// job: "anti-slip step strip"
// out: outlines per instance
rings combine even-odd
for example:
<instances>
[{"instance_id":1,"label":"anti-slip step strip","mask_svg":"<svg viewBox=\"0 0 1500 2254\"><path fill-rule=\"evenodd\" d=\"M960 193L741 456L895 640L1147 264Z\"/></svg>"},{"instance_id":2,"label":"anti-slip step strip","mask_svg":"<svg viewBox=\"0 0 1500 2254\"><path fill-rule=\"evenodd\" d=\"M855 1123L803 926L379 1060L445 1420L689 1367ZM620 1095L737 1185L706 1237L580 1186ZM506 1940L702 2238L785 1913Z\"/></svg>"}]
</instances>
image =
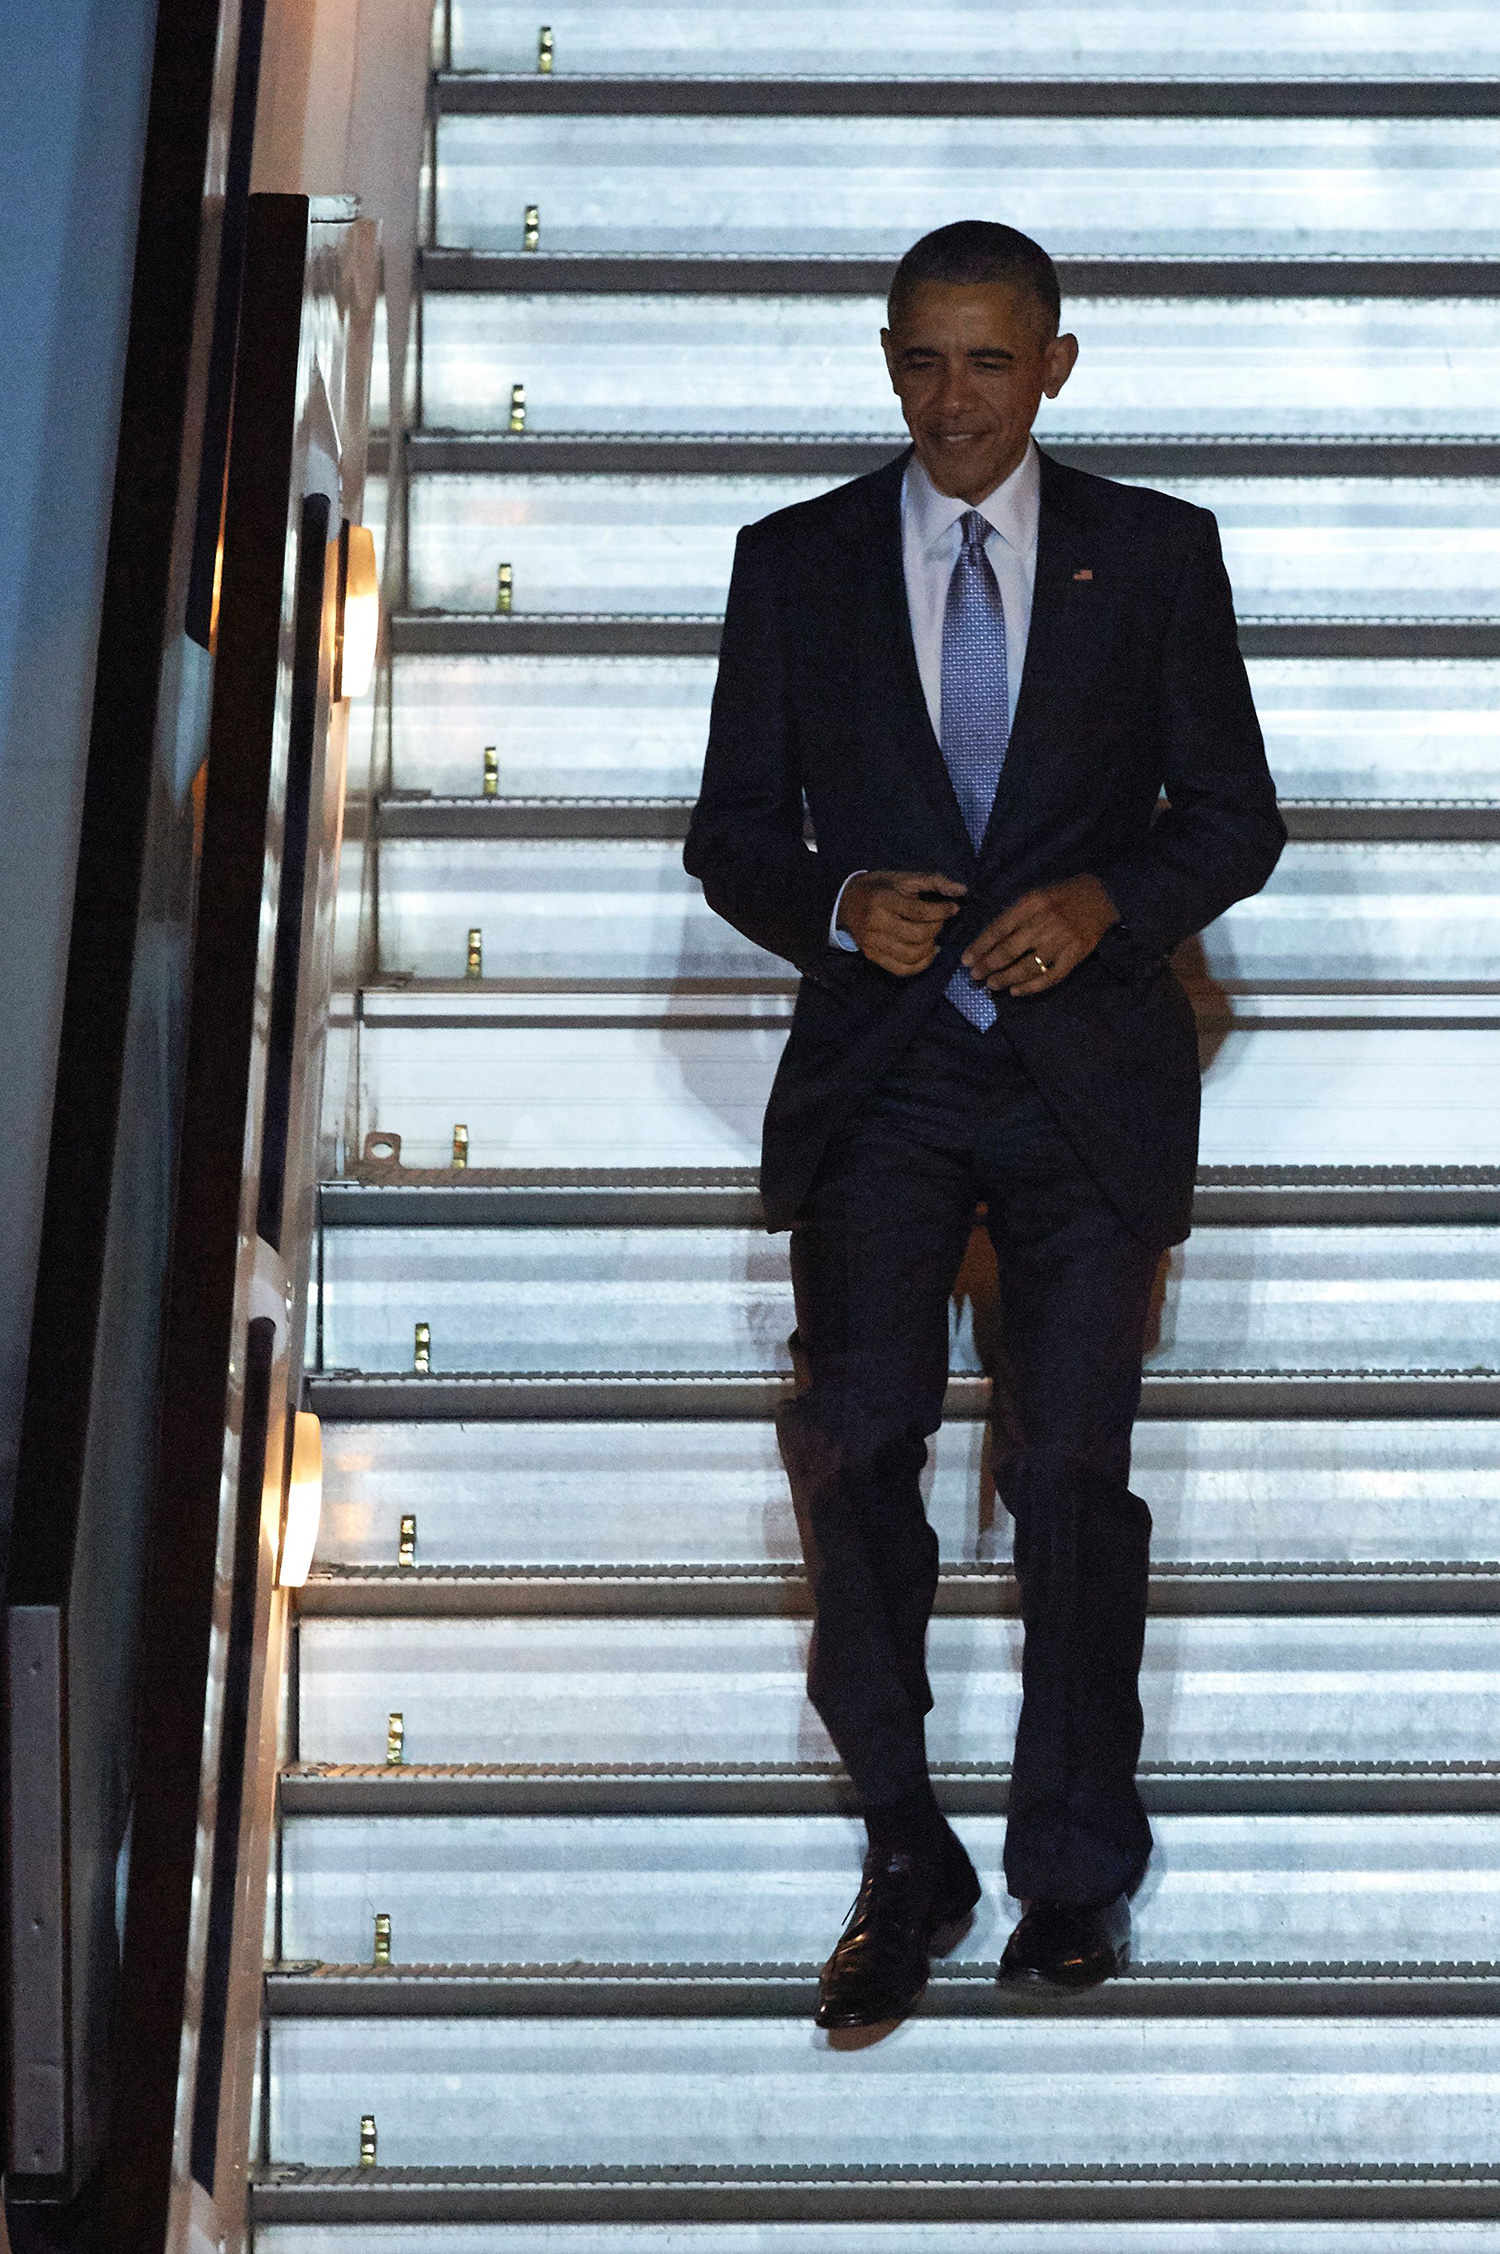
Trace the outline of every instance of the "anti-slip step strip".
<instances>
[{"instance_id":1,"label":"anti-slip step strip","mask_svg":"<svg viewBox=\"0 0 1500 2254\"><path fill-rule=\"evenodd\" d=\"M1386 80L1327 77L1275 80L919 77L908 78L741 75L697 76L537 74L531 73L439 72L433 79L433 100L439 115L542 116L712 116L1329 118L1350 117L1462 118L1500 116L1500 81L1483 78Z\"/></svg>"},{"instance_id":2,"label":"anti-slip step strip","mask_svg":"<svg viewBox=\"0 0 1500 2254\"><path fill-rule=\"evenodd\" d=\"M885 297L896 258L723 254L714 256L488 251L433 246L419 252L420 287L426 292L485 294L731 295ZM1500 262L1460 258L1289 257L1198 258L1065 257L1055 261L1064 298L1431 298L1500 296Z\"/></svg>"},{"instance_id":3,"label":"anti-slip step strip","mask_svg":"<svg viewBox=\"0 0 1500 2254\"><path fill-rule=\"evenodd\" d=\"M703 1964L699 1965L281 1965L267 1969L266 2004L272 2018L736 2018L810 2015L818 1989L816 1965ZM1081 1995L998 1987L995 1963L975 1962L936 1968L916 2012L927 2017L1083 2016L1088 2018L1346 2016L1473 2018L1500 2016L1500 1967L1484 1964L1148 1964Z\"/></svg>"},{"instance_id":4,"label":"anti-slip step strip","mask_svg":"<svg viewBox=\"0 0 1500 2254\"><path fill-rule=\"evenodd\" d=\"M442 1375L326 1371L306 1379L307 1406L326 1419L345 1422L564 1420L759 1420L771 1417L791 1390L791 1379L771 1374L630 1372ZM1209 1371L1145 1377L1140 1415L1147 1420L1492 1418L1500 1414L1500 1371ZM944 1404L945 1418L981 1418L989 1413L989 1385L982 1377L950 1380Z\"/></svg>"},{"instance_id":5,"label":"anti-slip step strip","mask_svg":"<svg viewBox=\"0 0 1500 2254\"><path fill-rule=\"evenodd\" d=\"M862 2167L564 2168L516 2172L498 2170L270 2167L255 2180L252 2213L262 2223L384 2224L504 2223L1043 2222L1334 2221L1429 2222L1500 2219L1500 2167L1447 2164L1329 2168L1205 2163L1199 2166Z\"/></svg>"},{"instance_id":6,"label":"anti-slip step strip","mask_svg":"<svg viewBox=\"0 0 1500 2254\"><path fill-rule=\"evenodd\" d=\"M763 1213L755 1174L745 1169L697 1178L681 1172L540 1175L499 1170L410 1169L370 1164L357 1179L327 1181L318 1194L323 1228L626 1227L763 1227ZM1492 1224L1500 1220L1500 1168L1400 1168L1200 1168L1193 1215L1200 1225L1356 1224L1361 1225Z\"/></svg>"},{"instance_id":7,"label":"anti-slip step strip","mask_svg":"<svg viewBox=\"0 0 1500 2254\"><path fill-rule=\"evenodd\" d=\"M363 987L357 998L357 1018L368 1027L486 1029L504 1025L557 1028L640 1027L711 1030L790 1023L798 989L795 979L731 980L684 978L667 981L444 979L409 977ZM1500 985L1484 982L1386 982L1378 987L1341 982L1264 982L1254 988L1231 981L1192 981L1183 982L1201 1023L1214 1028L1273 1024L1282 1030L1359 1030L1372 1025L1391 1030L1500 1030Z\"/></svg>"},{"instance_id":8,"label":"anti-slip step strip","mask_svg":"<svg viewBox=\"0 0 1500 2254\"><path fill-rule=\"evenodd\" d=\"M397 614L390 622L392 655L449 657L514 655L691 657L718 655L722 621L717 615L543 614L498 616L486 613L421 612ZM1500 625L1491 620L1414 621L1401 619L1334 622L1240 618L1239 647L1247 657L1492 659L1500 657Z\"/></svg>"},{"instance_id":9,"label":"anti-slip step strip","mask_svg":"<svg viewBox=\"0 0 1500 2254\"><path fill-rule=\"evenodd\" d=\"M641 838L676 842L686 836L695 802L687 799L493 798L390 791L374 800L373 829L383 841L500 841L540 839L577 840ZM1493 802L1280 801L1280 810L1291 839L1301 842L1476 842L1500 839L1500 805Z\"/></svg>"},{"instance_id":10,"label":"anti-slip step strip","mask_svg":"<svg viewBox=\"0 0 1500 2254\"><path fill-rule=\"evenodd\" d=\"M909 442L899 429L886 436L659 435L418 432L407 440L407 465L411 474L593 474L734 476L796 474L856 477L885 465ZM1174 438L1060 439L1047 437L1046 452L1060 461L1108 478L1270 477L1309 476L1377 479L1500 475L1500 442L1439 437L1399 440L1178 439Z\"/></svg>"},{"instance_id":11,"label":"anti-slip step strip","mask_svg":"<svg viewBox=\"0 0 1500 2254\"><path fill-rule=\"evenodd\" d=\"M615 1618L805 1616L811 1607L800 1567L616 1566L575 1567L331 1566L314 1573L297 1596L299 1615L326 1617L468 1618L566 1615ZM1370 1563L1272 1561L1155 1565L1149 1607L1156 1616L1500 1614L1500 1563ZM942 1617L1017 1616L1020 1610L1016 1580L1007 1566L967 1564L942 1569L934 1611Z\"/></svg>"},{"instance_id":12,"label":"anti-slip step strip","mask_svg":"<svg viewBox=\"0 0 1500 2254\"><path fill-rule=\"evenodd\" d=\"M850 1788L839 1772L819 1764L713 1764L687 1770L667 1764L562 1765L490 1764L384 1766L320 1763L289 1765L280 1778L281 1808L286 1816L673 1815L774 1815L848 1813L854 1808ZM1294 1767L1224 1762L1145 1765L1139 1773L1143 1803L1154 1814L1492 1814L1500 1812L1500 1761L1403 1766L1387 1763L1316 1763ZM1008 1769L968 1764L933 1768L939 1802L951 1813L1000 1814L1006 1806Z\"/></svg>"}]
</instances>

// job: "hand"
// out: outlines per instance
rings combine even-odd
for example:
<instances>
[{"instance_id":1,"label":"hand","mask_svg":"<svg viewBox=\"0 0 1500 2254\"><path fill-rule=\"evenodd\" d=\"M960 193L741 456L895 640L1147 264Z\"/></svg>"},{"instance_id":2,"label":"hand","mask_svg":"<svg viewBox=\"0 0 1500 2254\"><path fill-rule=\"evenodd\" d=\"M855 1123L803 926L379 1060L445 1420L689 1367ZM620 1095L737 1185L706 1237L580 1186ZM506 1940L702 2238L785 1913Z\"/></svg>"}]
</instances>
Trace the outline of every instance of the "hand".
<instances>
[{"instance_id":1,"label":"hand","mask_svg":"<svg viewBox=\"0 0 1500 2254\"><path fill-rule=\"evenodd\" d=\"M838 921L870 960L897 977L910 977L926 969L935 957L942 931L966 893L968 887L939 873L872 871L850 879L843 895Z\"/></svg>"},{"instance_id":2,"label":"hand","mask_svg":"<svg viewBox=\"0 0 1500 2254\"><path fill-rule=\"evenodd\" d=\"M961 957L974 978L995 991L1005 986L1013 997L1037 994L1056 986L1092 952L1106 931L1120 920L1119 913L1102 882L1089 874L1025 894L986 927Z\"/></svg>"}]
</instances>

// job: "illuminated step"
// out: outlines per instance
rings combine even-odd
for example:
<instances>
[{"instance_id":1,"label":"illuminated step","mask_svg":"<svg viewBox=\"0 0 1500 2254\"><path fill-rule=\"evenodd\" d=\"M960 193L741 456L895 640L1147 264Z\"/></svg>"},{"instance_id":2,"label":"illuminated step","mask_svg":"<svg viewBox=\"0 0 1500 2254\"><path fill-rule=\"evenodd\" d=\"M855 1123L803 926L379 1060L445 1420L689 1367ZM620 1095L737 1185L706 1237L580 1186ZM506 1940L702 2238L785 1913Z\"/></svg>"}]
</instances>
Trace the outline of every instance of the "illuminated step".
<instances>
[{"instance_id":1,"label":"illuminated step","mask_svg":"<svg viewBox=\"0 0 1500 2254\"><path fill-rule=\"evenodd\" d=\"M1353 14L1277 0L1253 8L1241 0L1190 13L1171 0L1139 5L1049 5L1047 0L1019 0L999 15L981 0L936 0L916 14L908 7L823 0L815 8L772 0L750 12L722 0L672 7L607 3L576 11L555 34L557 76L589 73L847 73L908 76L1264 77L1401 77L1500 74L1500 34L1492 10L1471 0L1426 12L1382 0ZM455 0L452 63L459 69L536 73L537 10L515 0Z\"/></svg>"},{"instance_id":2,"label":"illuminated step","mask_svg":"<svg viewBox=\"0 0 1500 2254\"><path fill-rule=\"evenodd\" d=\"M411 1370L414 1322L430 1323L432 1372L717 1373L786 1371L793 1315L786 1240L736 1228L536 1228L524 1229L343 1229L324 1240L320 1317L325 1367L373 1372ZM1146 1363L1156 1373L1295 1371L1451 1371L1493 1366L1500 1318L1500 1228L1395 1227L1202 1227L1171 1254L1166 1297ZM955 1304L951 1352L955 1375L981 1370L973 1329L992 1319L985 1274L973 1266Z\"/></svg>"},{"instance_id":3,"label":"illuminated step","mask_svg":"<svg viewBox=\"0 0 1500 2254\"><path fill-rule=\"evenodd\" d=\"M1041 239L1054 256L1240 254L1487 255L1500 219L1500 165L1487 119L1012 118L1008 120L895 118L447 117L439 121L436 194L438 238L444 245L521 250L524 207L539 205L544 242L551 251L900 254L916 236L970 212L1003 208L1007 222Z\"/></svg>"},{"instance_id":4,"label":"illuminated step","mask_svg":"<svg viewBox=\"0 0 1500 2254\"><path fill-rule=\"evenodd\" d=\"M886 313L881 298L472 296L437 292L424 302L423 412L431 430L504 431L514 382L525 383L527 433L824 433L906 438L877 341ZM1315 299L1146 302L1069 297L1063 317L1082 345L1078 364L1057 402L1042 402L1038 440L1135 435L1311 438L1492 436L1500 432L1500 307L1486 300Z\"/></svg>"},{"instance_id":5,"label":"illuminated step","mask_svg":"<svg viewBox=\"0 0 1500 2254\"><path fill-rule=\"evenodd\" d=\"M461 996L437 1005L423 995L367 995L359 1055L362 1116L368 1126L400 1135L405 1163L427 1167L448 1165L455 1121L468 1124L472 1165L522 1167L746 1167L758 1164L763 1114L790 1009L784 996L724 996L718 1022L707 998L657 996L628 1013L620 996L601 996L592 1023L572 996L535 994L530 1022L507 1000L503 1014L464 1016ZM1204 1164L1486 1165L1493 1162L1500 1101L1500 1031L1475 1027L1318 1026L1309 1021L1298 1027L1243 1023L1215 1038L1206 1073L1201 1158Z\"/></svg>"},{"instance_id":6,"label":"illuminated step","mask_svg":"<svg viewBox=\"0 0 1500 2254\"><path fill-rule=\"evenodd\" d=\"M510 978L633 979L786 977L792 967L748 941L709 909L696 880L685 874L680 844L669 839L387 839L382 846L380 932L383 972L444 979L463 976L470 928L483 930L485 971ZM1500 981L1500 843L1339 843L1291 843L1262 893L1237 904L1186 951L1195 973L1240 982L1331 981L1372 985Z\"/></svg>"},{"instance_id":7,"label":"illuminated step","mask_svg":"<svg viewBox=\"0 0 1500 2254\"><path fill-rule=\"evenodd\" d=\"M403 1713L408 1763L663 1765L689 1773L707 1764L829 1762L834 1756L803 1691L810 1622L780 1618L344 1620L312 1616L299 1627L300 1757L305 1764L381 1762L390 1710ZM1407 1765L1489 1761L1500 1725L1500 1678L1493 1622L1483 1618L1153 1618L1148 1623L1142 1690L1145 1764L1267 1765L1281 1774L1319 1763ZM936 1704L926 1726L933 1764L1007 1767L1019 1708L1021 1627L1016 1619L936 1617L928 1634L928 1668Z\"/></svg>"},{"instance_id":8,"label":"illuminated step","mask_svg":"<svg viewBox=\"0 0 1500 2254\"><path fill-rule=\"evenodd\" d=\"M632 1964L817 1963L845 1917L864 1836L857 1821L841 1817L299 1818L287 1823L283 1851L283 1958L354 1964L370 1956L372 1889L392 1919L396 1963ZM1151 1878L1134 1906L1134 1963L1472 1964L1500 1958L1500 1820L1493 1817L1164 1817L1157 1821ZM952 1963L993 1960L1015 1911L1004 1892L1001 1819L972 1815L958 1822L987 1894Z\"/></svg>"},{"instance_id":9,"label":"illuminated step","mask_svg":"<svg viewBox=\"0 0 1500 2254\"><path fill-rule=\"evenodd\" d=\"M329 1423L324 1427L325 1499L318 1557L326 1567L395 1566L403 1515L417 1517L417 1561L428 1567L795 1566L801 1553L774 1429L768 1420L730 1423ZM1153 1514L1152 1556L1158 1566L1202 1562L1256 1566L1292 1560L1405 1564L1500 1559L1500 1425L1471 1418L1421 1422L1154 1422L1148 1417L1136 1427L1132 1478ZM1005 1559L1011 1526L984 1467L988 1440L981 1422L947 1424L933 1445L928 1510L947 1561Z\"/></svg>"},{"instance_id":10,"label":"illuminated step","mask_svg":"<svg viewBox=\"0 0 1500 2254\"><path fill-rule=\"evenodd\" d=\"M409 501L412 602L417 609L494 613L498 564L512 565L514 614L698 616L722 611L738 527L845 482L833 477L466 476L454 474L414 480ZM1149 482L1216 513L1239 612L1294 620L1489 619L1500 615L1500 533L1490 480L1163 478Z\"/></svg>"},{"instance_id":11,"label":"illuminated step","mask_svg":"<svg viewBox=\"0 0 1500 2254\"><path fill-rule=\"evenodd\" d=\"M1482 2165L1364 2164L1241 2166L1209 2163L1186 2166L912 2166L667 2170L381 2169L362 2175L347 2166L268 2165L251 2185L258 2244L273 2254L335 2254L351 2224L370 2235L361 2243L406 2254L413 2226L443 2231L431 2244L470 2248L464 2230L504 2225L506 2254L977 2254L1304 2254L1311 2245L1321 2254L1498 2254L1500 2216L1500 2171Z\"/></svg>"},{"instance_id":12,"label":"illuminated step","mask_svg":"<svg viewBox=\"0 0 1500 2254\"><path fill-rule=\"evenodd\" d=\"M496 747L500 790L507 798L562 796L692 798L698 789L715 669L713 658L496 656L490 657L402 657L393 673L395 781L400 788L446 794L482 792L484 746ZM1284 797L1442 801L1494 799L1500 767L1500 664L1469 661L1259 659L1250 660L1249 673L1273 772Z\"/></svg>"}]
</instances>

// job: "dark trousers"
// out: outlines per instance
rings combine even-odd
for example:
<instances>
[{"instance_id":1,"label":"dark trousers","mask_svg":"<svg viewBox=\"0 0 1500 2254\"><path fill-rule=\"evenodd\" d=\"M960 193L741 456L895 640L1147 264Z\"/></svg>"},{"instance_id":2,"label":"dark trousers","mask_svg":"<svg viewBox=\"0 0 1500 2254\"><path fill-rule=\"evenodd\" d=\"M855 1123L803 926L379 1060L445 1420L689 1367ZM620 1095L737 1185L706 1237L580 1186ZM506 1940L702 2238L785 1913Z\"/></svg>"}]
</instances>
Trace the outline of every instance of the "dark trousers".
<instances>
[{"instance_id":1,"label":"dark trousers","mask_svg":"<svg viewBox=\"0 0 1500 2254\"><path fill-rule=\"evenodd\" d=\"M1092 1905L1138 1883L1152 1842L1134 1779L1143 1725L1137 1686L1145 1619L1150 1514L1127 1485L1145 1329L1160 1253L1130 1234L1080 1162L999 1028L981 1035L944 1000L911 1050L835 1138L792 1233L791 1260L805 1387L781 1413L781 1441L800 1524L816 1612L808 1690L867 1811L886 1808L925 1783L926 1629L938 1581L938 1546L919 1493L929 1437L939 1428L948 1369L950 1297L981 1200L998 1263L1006 1427L997 1402L996 1486L1011 1518L1024 1629L1023 1698L1009 1798L1004 1870L1013 1895Z\"/></svg>"}]
</instances>

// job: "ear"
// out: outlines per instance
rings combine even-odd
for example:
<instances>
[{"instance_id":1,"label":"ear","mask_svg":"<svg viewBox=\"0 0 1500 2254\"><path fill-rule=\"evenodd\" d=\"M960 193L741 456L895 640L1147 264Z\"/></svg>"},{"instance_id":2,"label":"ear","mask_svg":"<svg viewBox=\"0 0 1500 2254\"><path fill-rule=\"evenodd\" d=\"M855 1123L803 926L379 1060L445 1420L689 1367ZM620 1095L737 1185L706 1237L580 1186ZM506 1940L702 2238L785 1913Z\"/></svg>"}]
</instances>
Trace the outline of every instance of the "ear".
<instances>
[{"instance_id":1,"label":"ear","mask_svg":"<svg viewBox=\"0 0 1500 2254\"><path fill-rule=\"evenodd\" d=\"M890 328L882 328L880 332L880 342L892 388L899 394L899 388L895 359L895 346Z\"/></svg>"},{"instance_id":2,"label":"ear","mask_svg":"<svg viewBox=\"0 0 1500 2254\"><path fill-rule=\"evenodd\" d=\"M1069 332L1055 338L1047 349L1043 387L1047 398L1056 398L1071 374L1079 356L1079 345L1076 336Z\"/></svg>"}]
</instances>

